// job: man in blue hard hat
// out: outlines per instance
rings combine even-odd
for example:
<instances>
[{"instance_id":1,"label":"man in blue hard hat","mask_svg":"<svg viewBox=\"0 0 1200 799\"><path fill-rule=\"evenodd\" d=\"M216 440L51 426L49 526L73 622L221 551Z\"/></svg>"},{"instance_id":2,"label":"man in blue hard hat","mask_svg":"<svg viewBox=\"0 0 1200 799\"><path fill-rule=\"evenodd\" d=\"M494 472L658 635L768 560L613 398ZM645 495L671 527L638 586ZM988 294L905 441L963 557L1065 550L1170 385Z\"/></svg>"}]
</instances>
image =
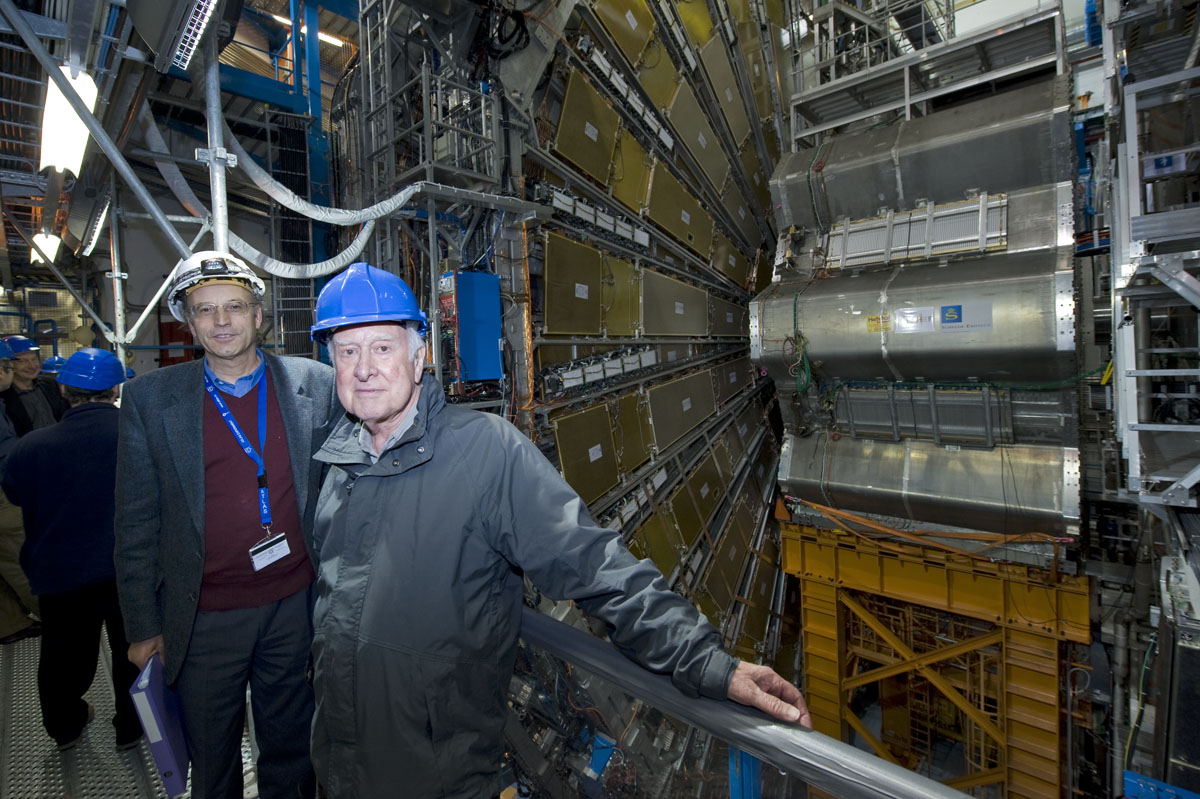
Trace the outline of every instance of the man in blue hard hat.
<instances>
[{"instance_id":1,"label":"man in blue hard hat","mask_svg":"<svg viewBox=\"0 0 1200 799\"><path fill-rule=\"evenodd\" d=\"M13 643L40 634L41 626L37 620L38 606L19 561L19 554L25 538L20 510L0 495L0 645ZM0 467L17 442L19 437L0 402ZM0 395L11 387L14 373L13 353L7 342L0 338Z\"/></svg>"},{"instance_id":2,"label":"man in blue hard hat","mask_svg":"<svg viewBox=\"0 0 1200 799\"><path fill-rule=\"evenodd\" d=\"M57 380L69 409L58 424L32 432L20 439L0 471L0 482L7 497L22 510L26 534L20 561L40 602L43 626L38 681L44 728L63 752L77 744L94 710L83 698L95 678L102 627L108 631L116 714L112 720L118 750L134 746L143 734L128 691L139 671L126 659L127 647L115 583L113 518L119 413L114 405L124 378L122 365L112 352L86 347L72 355L60 369Z\"/></svg>"},{"instance_id":3,"label":"man in blue hard hat","mask_svg":"<svg viewBox=\"0 0 1200 799\"><path fill-rule=\"evenodd\" d=\"M57 375L67 360L61 356L55 355L43 360L40 366L40 373L43 375Z\"/></svg>"},{"instance_id":4,"label":"man in blue hard hat","mask_svg":"<svg viewBox=\"0 0 1200 799\"><path fill-rule=\"evenodd\" d=\"M534 444L503 418L446 404L441 388L423 381L425 318L408 286L396 276L359 262L331 280L318 296L313 338L329 346L340 399L346 412L315 457L329 467L318 504L313 539L320 559L315 610L313 760L321 787L334 799L403 795L415 797L491 797L499 794L506 692L512 675L520 626L524 575L551 597L571 600L608 625L615 646L648 669L669 673L681 691L753 705L783 720L812 725L800 691L769 668L740 661L720 649L721 636L686 600L671 591L651 561L638 561L625 547L618 532L596 526L582 501Z\"/></svg>"},{"instance_id":5,"label":"man in blue hard hat","mask_svg":"<svg viewBox=\"0 0 1200 799\"><path fill-rule=\"evenodd\" d=\"M141 668L155 653L162 657L165 678L177 688L192 764L192 799L241 799L243 791L241 746L248 684L257 745L257 791L261 799L290 799L315 793L307 744L314 703L305 672L311 640L311 587L315 572L306 547L319 475L311 457L331 415L339 414L330 367L309 359L268 356L256 347L265 284L246 264L230 254L210 251L196 253L178 266L166 298L172 314L187 325L205 352L204 359L148 372L127 386L122 400L116 507L116 568L131 660Z\"/></svg>"},{"instance_id":6,"label":"man in blue hard hat","mask_svg":"<svg viewBox=\"0 0 1200 799\"><path fill-rule=\"evenodd\" d=\"M5 404L7 413L19 437L30 431L55 424L67 409L55 383L51 380L38 379L41 373L41 362L37 342L25 336L13 335L4 339L13 352L14 374L11 386L0 394Z\"/></svg>"}]
</instances>

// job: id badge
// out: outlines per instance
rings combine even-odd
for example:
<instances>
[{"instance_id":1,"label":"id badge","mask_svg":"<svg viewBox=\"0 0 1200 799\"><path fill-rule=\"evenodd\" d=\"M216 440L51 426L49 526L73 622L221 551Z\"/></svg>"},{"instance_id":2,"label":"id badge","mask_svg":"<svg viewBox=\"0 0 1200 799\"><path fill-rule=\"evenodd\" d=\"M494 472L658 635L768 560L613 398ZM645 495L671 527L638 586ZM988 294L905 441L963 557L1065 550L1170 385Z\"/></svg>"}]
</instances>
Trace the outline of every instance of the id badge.
<instances>
[{"instance_id":1,"label":"id badge","mask_svg":"<svg viewBox=\"0 0 1200 799\"><path fill-rule=\"evenodd\" d=\"M254 571L259 571L290 554L290 548L287 542L285 533L279 533L263 540L249 549Z\"/></svg>"}]
</instances>

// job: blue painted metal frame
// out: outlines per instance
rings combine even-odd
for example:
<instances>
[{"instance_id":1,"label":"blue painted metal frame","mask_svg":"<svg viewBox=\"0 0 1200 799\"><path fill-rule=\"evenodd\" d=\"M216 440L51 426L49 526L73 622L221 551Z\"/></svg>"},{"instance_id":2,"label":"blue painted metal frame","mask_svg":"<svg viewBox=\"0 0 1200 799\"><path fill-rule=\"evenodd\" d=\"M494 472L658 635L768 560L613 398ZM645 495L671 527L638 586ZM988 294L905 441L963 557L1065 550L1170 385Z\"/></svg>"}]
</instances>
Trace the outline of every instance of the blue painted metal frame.
<instances>
[{"instance_id":1,"label":"blue painted metal frame","mask_svg":"<svg viewBox=\"0 0 1200 799\"><path fill-rule=\"evenodd\" d=\"M1131 771L1125 771L1124 794L1127 799L1200 799L1200 794L1171 785Z\"/></svg>"},{"instance_id":2,"label":"blue painted metal frame","mask_svg":"<svg viewBox=\"0 0 1200 799\"><path fill-rule=\"evenodd\" d=\"M761 799L761 761L749 754L731 747L729 747L729 791L730 799Z\"/></svg>"}]
</instances>

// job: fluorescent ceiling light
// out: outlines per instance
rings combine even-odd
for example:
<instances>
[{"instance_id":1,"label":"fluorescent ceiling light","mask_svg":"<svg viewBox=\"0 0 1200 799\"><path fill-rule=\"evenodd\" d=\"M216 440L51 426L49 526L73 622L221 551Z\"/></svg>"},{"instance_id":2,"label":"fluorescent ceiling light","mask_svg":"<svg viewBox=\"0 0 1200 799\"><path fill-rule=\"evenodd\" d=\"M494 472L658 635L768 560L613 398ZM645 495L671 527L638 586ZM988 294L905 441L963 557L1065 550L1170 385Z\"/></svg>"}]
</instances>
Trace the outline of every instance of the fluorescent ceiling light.
<instances>
[{"instance_id":1,"label":"fluorescent ceiling light","mask_svg":"<svg viewBox=\"0 0 1200 799\"><path fill-rule=\"evenodd\" d=\"M83 122L69 104L53 80L48 79L46 102L43 112L41 132L41 163L38 171L51 167L78 177L89 134ZM97 95L97 87L89 75L80 69L73 78L70 65L64 65L59 68L90 112L94 107Z\"/></svg>"},{"instance_id":2,"label":"fluorescent ceiling light","mask_svg":"<svg viewBox=\"0 0 1200 799\"><path fill-rule=\"evenodd\" d=\"M45 233L38 233L33 237L33 241L49 258L52 263L56 259L61 245L61 240L57 235ZM30 259L31 263L37 263L44 262L37 248L31 249Z\"/></svg>"},{"instance_id":3,"label":"fluorescent ceiling light","mask_svg":"<svg viewBox=\"0 0 1200 799\"><path fill-rule=\"evenodd\" d=\"M330 34L318 31L318 36L319 40L331 45L339 47L343 47L347 44L346 40L341 39ZM293 24L291 20L283 16L272 14L272 18L283 25L291 28ZM307 35L307 25L301 27L300 31L302 35Z\"/></svg>"}]
</instances>

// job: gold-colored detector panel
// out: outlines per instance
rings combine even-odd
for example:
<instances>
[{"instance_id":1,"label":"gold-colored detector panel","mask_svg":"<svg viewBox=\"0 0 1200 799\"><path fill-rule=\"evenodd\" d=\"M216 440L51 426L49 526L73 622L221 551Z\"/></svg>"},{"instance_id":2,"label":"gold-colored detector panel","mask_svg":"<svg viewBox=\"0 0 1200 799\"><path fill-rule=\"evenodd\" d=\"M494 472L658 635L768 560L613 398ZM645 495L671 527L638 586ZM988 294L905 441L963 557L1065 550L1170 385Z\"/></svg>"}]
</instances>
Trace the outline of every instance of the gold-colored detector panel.
<instances>
[{"instance_id":1,"label":"gold-colored detector panel","mask_svg":"<svg viewBox=\"0 0 1200 799\"><path fill-rule=\"evenodd\" d=\"M636 213L640 213L645 204L651 169L651 163L649 157L638 141L627 130L622 129L618 136L616 149L614 153L611 186L614 198Z\"/></svg>"},{"instance_id":2,"label":"gold-colored detector panel","mask_svg":"<svg viewBox=\"0 0 1200 799\"><path fill-rule=\"evenodd\" d=\"M560 116L554 144L555 151L584 172L602 183L608 183L608 172L612 160L619 120L617 113L579 72L571 72Z\"/></svg>"},{"instance_id":3,"label":"gold-colored detector panel","mask_svg":"<svg viewBox=\"0 0 1200 799\"><path fill-rule=\"evenodd\" d=\"M617 484L619 479L616 454L612 434L612 423L608 405L604 404L583 411L558 418L553 422L561 469L564 477L586 503L591 503Z\"/></svg>"},{"instance_id":4,"label":"gold-colored detector panel","mask_svg":"<svg viewBox=\"0 0 1200 799\"><path fill-rule=\"evenodd\" d=\"M677 379L649 388L650 407L656 446L661 452L713 414L715 407L711 377L708 370Z\"/></svg>"},{"instance_id":5,"label":"gold-colored detector panel","mask_svg":"<svg viewBox=\"0 0 1200 799\"><path fill-rule=\"evenodd\" d=\"M599 335L601 331L601 285L603 273L601 253L596 249L556 234L547 235L545 250L545 303L544 326L548 334L588 334Z\"/></svg>"},{"instance_id":6,"label":"gold-colored detector panel","mask_svg":"<svg viewBox=\"0 0 1200 799\"><path fill-rule=\"evenodd\" d=\"M721 231L715 231L712 258L712 266L728 277L739 286L745 287L749 271L749 264L746 258L738 248Z\"/></svg>"},{"instance_id":7,"label":"gold-colored detector panel","mask_svg":"<svg viewBox=\"0 0 1200 799\"><path fill-rule=\"evenodd\" d=\"M615 401L614 415L618 422L614 433L620 471L628 474L649 459L653 442L653 432L650 425L648 407L642 394L635 392L623 396Z\"/></svg>"},{"instance_id":8,"label":"gold-colored detector panel","mask_svg":"<svg viewBox=\"0 0 1200 799\"><path fill-rule=\"evenodd\" d=\"M718 189L723 185L730 171L730 164L706 116L703 112L691 88L685 84L680 86L671 104L668 114L681 143L690 151L714 187Z\"/></svg>"},{"instance_id":9,"label":"gold-colored detector panel","mask_svg":"<svg viewBox=\"0 0 1200 799\"><path fill-rule=\"evenodd\" d=\"M750 125L745 108L723 40L717 37L704 46L700 53L700 59L709 78L710 83L735 142L739 147L749 137Z\"/></svg>"},{"instance_id":10,"label":"gold-colored detector panel","mask_svg":"<svg viewBox=\"0 0 1200 799\"><path fill-rule=\"evenodd\" d=\"M743 337L748 335L748 312L746 307L714 297L709 297L710 321L710 333L714 336L736 336Z\"/></svg>"},{"instance_id":11,"label":"gold-colored detector panel","mask_svg":"<svg viewBox=\"0 0 1200 799\"><path fill-rule=\"evenodd\" d=\"M712 371L717 387L717 401L723 403L736 395L752 383L752 365L749 358L743 358L716 366Z\"/></svg>"},{"instance_id":12,"label":"gold-colored detector panel","mask_svg":"<svg viewBox=\"0 0 1200 799\"><path fill-rule=\"evenodd\" d=\"M640 0L596 0L593 10L595 14L630 64L636 64L650 39L655 27L654 18L647 3Z\"/></svg>"},{"instance_id":13,"label":"gold-colored detector panel","mask_svg":"<svg viewBox=\"0 0 1200 799\"><path fill-rule=\"evenodd\" d=\"M738 226L743 235L753 248L759 247L762 240L762 235L756 220L756 209L743 196L736 183L731 182L722 196L722 201L733 220Z\"/></svg>"},{"instance_id":14,"label":"gold-colored detector panel","mask_svg":"<svg viewBox=\"0 0 1200 799\"><path fill-rule=\"evenodd\" d=\"M708 519L724 494L724 483L716 463L715 455L710 453L688 477L687 482L698 507L702 519Z\"/></svg>"},{"instance_id":15,"label":"gold-colored detector panel","mask_svg":"<svg viewBox=\"0 0 1200 799\"><path fill-rule=\"evenodd\" d=\"M704 290L684 283L651 270L643 270L642 279L643 311L643 329L646 336L677 335L704 335L708 333L707 294Z\"/></svg>"},{"instance_id":16,"label":"gold-colored detector panel","mask_svg":"<svg viewBox=\"0 0 1200 799\"><path fill-rule=\"evenodd\" d=\"M767 208L771 205L768 179L762 168L752 143L748 143L742 150L740 154L740 160L744 171L748 179L754 194L753 199L760 208Z\"/></svg>"},{"instance_id":17,"label":"gold-colored detector panel","mask_svg":"<svg viewBox=\"0 0 1200 799\"><path fill-rule=\"evenodd\" d=\"M646 521L639 531L646 555L650 558L664 575L668 575L679 565L681 541L672 521L656 510Z\"/></svg>"},{"instance_id":18,"label":"gold-colored detector panel","mask_svg":"<svg viewBox=\"0 0 1200 799\"><path fill-rule=\"evenodd\" d=\"M712 222L699 203L670 172L664 162L658 162L654 169L647 212L649 217L688 247L706 258L711 248L712 234Z\"/></svg>"},{"instance_id":19,"label":"gold-colored detector panel","mask_svg":"<svg viewBox=\"0 0 1200 799\"><path fill-rule=\"evenodd\" d=\"M687 34L693 45L697 48L701 48L713 38L715 32L713 23L706 4L697 0L689 2L676 2L675 6Z\"/></svg>"},{"instance_id":20,"label":"gold-colored detector panel","mask_svg":"<svg viewBox=\"0 0 1200 799\"><path fill-rule=\"evenodd\" d=\"M656 108L662 110L669 106L680 84L679 73L666 49L656 37L650 42L645 51L642 65L639 71L639 82Z\"/></svg>"},{"instance_id":21,"label":"gold-colored detector panel","mask_svg":"<svg viewBox=\"0 0 1200 799\"><path fill-rule=\"evenodd\" d=\"M603 255L604 276L601 287L601 300L603 308L603 323L608 336L635 336L640 316L639 270L632 264L624 260L608 255Z\"/></svg>"}]
</instances>

